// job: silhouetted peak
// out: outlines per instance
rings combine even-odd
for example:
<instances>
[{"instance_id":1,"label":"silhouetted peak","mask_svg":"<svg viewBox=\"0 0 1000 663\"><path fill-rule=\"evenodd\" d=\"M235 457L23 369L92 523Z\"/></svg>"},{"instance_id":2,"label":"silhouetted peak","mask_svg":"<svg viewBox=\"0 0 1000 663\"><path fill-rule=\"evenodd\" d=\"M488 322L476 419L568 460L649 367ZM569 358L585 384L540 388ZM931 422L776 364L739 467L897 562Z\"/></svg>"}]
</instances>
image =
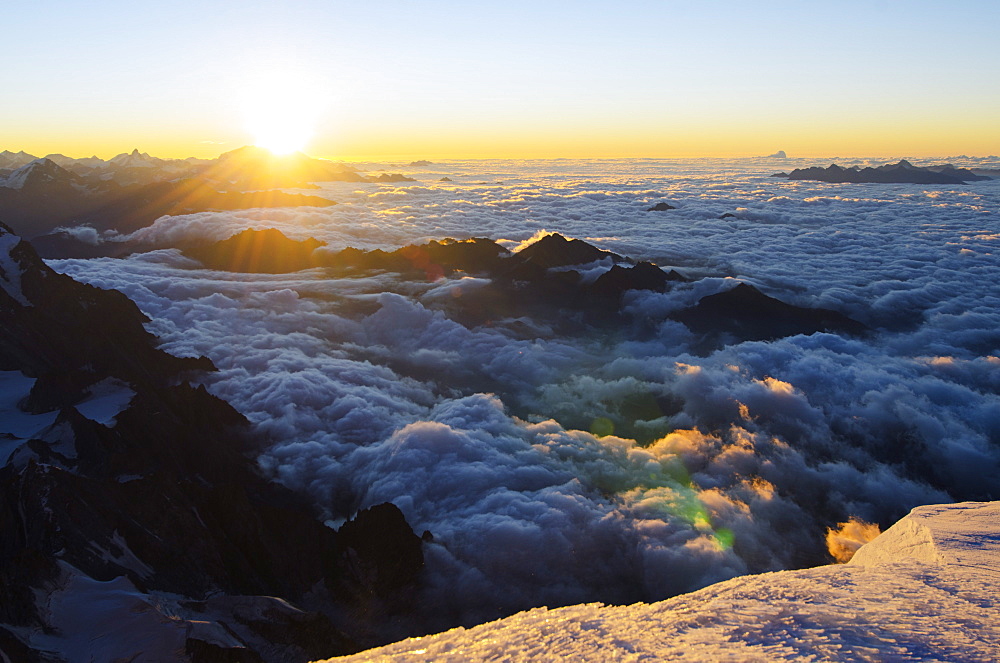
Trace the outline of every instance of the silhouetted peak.
<instances>
[{"instance_id":1,"label":"silhouetted peak","mask_svg":"<svg viewBox=\"0 0 1000 663\"><path fill-rule=\"evenodd\" d=\"M616 262L623 260L619 255L599 249L579 239L567 239L559 233L552 233L522 249L516 255L523 260L529 260L533 263L545 268L549 268L585 264L610 257Z\"/></svg>"},{"instance_id":2,"label":"silhouetted peak","mask_svg":"<svg viewBox=\"0 0 1000 663\"><path fill-rule=\"evenodd\" d=\"M184 252L210 268L231 271L266 273L279 273L302 270L318 265L312 253L325 243L310 237L301 241L291 240L278 229L271 228L262 230L247 229L227 239L205 246L188 249Z\"/></svg>"}]
</instances>

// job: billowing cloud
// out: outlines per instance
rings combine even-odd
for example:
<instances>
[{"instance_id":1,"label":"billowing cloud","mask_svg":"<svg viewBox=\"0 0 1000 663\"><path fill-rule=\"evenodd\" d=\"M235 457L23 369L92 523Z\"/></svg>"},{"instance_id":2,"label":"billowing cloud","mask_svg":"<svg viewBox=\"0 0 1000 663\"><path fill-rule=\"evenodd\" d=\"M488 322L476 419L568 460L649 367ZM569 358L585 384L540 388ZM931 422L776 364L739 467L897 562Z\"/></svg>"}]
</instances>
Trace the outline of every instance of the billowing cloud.
<instances>
[{"instance_id":1,"label":"billowing cloud","mask_svg":"<svg viewBox=\"0 0 1000 663\"><path fill-rule=\"evenodd\" d=\"M418 532L431 531L425 588L430 627L469 623L533 605L652 600L740 573L826 562L826 529L854 518L887 525L918 503L1000 497L1000 302L993 291L1000 280L1000 240L985 229L995 226L1000 190L990 182L958 187L833 185L779 180L716 162L570 162L563 171L539 171L540 164L455 163L410 186L334 184L324 193L341 204L327 209L246 211L163 218L132 237L168 244L226 237L245 228L276 228L296 239L312 236L339 247L391 248L432 238L486 236L520 243L548 230L574 237L598 237L601 248L674 268L698 279L662 294L631 292L624 301L637 327L603 332L583 327L563 337L534 320L499 320L470 330L447 317L443 305L484 284L477 278L407 283L390 274L331 279L320 269L285 275L233 274L207 271L175 250L160 250L119 260L53 261L54 267L84 281L125 291L152 319L150 326L171 353L209 355L221 370L204 378L209 389L243 411L271 440L259 459L264 471L313 499L332 525L379 501L395 502ZM837 309L875 328L863 339L820 334L731 345L702 356L690 330L665 316L731 286L735 277L792 303ZM644 211L659 199L678 207L662 214Z\"/></svg>"},{"instance_id":2,"label":"billowing cloud","mask_svg":"<svg viewBox=\"0 0 1000 663\"><path fill-rule=\"evenodd\" d=\"M862 545L872 540L880 534L880 529L877 525L865 522L856 518L852 518L846 522L839 523L837 528L828 528L826 537L828 549L833 558L842 563L848 562Z\"/></svg>"}]
</instances>

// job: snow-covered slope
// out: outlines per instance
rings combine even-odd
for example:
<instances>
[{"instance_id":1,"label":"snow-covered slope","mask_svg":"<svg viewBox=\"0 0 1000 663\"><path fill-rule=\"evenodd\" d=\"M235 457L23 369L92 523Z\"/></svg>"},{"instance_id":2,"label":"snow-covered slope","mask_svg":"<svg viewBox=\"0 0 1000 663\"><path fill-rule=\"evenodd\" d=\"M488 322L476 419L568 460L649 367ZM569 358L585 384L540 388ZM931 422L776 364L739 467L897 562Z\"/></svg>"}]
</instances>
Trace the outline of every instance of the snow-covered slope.
<instances>
[{"instance_id":1,"label":"snow-covered slope","mask_svg":"<svg viewBox=\"0 0 1000 663\"><path fill-rule=\"evenodd\" d=\"M970 502L961 504L918 507L879 537L862 547L849 564L780 572L737 578L659 603L612 607L595 604L527 611L489 624L404 641L335 661L635 661L658 660L715 661L842 660L883 661L997 661L1000 642L1000 502Z\"/></svg>"}]
</instances>

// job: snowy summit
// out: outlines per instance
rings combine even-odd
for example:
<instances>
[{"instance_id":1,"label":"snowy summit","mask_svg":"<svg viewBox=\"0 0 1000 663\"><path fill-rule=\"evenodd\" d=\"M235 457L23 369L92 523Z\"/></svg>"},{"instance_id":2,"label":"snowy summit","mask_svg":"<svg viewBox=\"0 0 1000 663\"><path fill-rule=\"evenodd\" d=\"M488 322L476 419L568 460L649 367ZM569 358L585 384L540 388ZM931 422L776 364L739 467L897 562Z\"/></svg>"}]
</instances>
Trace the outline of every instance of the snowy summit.
<instances>
[{"instance_id":1,"label":"snowy summit","mask_svg":"<svg viewBox=\"0 0 1000 663\"><path fill-rule=\"evenodd\" d=\"M333 661L590 661L680 660L687 661L762 661L853 660L878 661L991 661L1000 649L1000 625L997 621L1000 583L1000 502L968 502L959 504L918 507L877 538L862 547L848 564L740 577L657 603L616 607L588 604L550 610L541 607L469 629L459 628L425 638L414 638Z\"/></svg>"}]
</instances>

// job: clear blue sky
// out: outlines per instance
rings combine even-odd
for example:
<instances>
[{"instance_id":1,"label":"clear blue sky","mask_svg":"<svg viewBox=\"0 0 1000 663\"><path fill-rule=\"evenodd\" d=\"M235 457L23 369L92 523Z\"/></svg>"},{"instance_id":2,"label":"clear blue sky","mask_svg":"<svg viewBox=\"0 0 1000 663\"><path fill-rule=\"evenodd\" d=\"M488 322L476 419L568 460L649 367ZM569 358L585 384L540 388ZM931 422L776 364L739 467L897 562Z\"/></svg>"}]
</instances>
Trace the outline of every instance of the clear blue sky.
<instances>
[{"instance_id":1,"label":"clear blue sky","mask_svg":"<svg viewBox=\"0 0 1000 663\"><path fill-rule=\"evenodd\" d=\"M245 125L255 106L268 109L268 118L309 128L311 152L330 156L413 154L440 156L653 156L766 153L781 149L798 154L940 154L1000 152L1000 2L983 0L926 1L758 2L554 2L331 1L138 3L113 0L78 2L40 0L4 6L5 65L0 71L0 149L110 155L136 146L166 156L216 153L254 140Z\"/></svg>"}]
</instances>

